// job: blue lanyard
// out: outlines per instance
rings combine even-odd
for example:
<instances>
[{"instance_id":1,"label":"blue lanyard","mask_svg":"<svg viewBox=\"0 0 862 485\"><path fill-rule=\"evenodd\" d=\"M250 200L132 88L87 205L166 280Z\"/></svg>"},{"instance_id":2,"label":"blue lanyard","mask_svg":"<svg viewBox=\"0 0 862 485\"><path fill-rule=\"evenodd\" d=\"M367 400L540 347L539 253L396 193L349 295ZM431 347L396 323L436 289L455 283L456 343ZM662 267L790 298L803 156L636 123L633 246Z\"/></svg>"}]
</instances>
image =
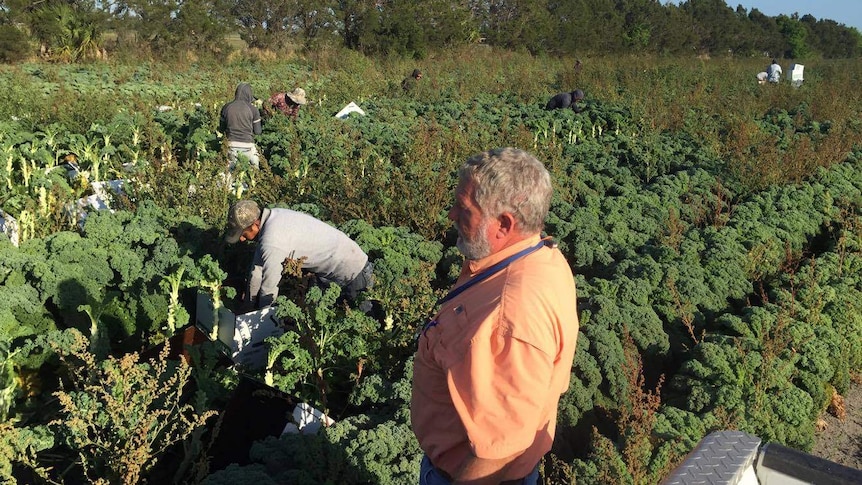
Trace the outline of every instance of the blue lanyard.
<instances>
[{"instance_id":1,"label":"blue lanyard","mask_svg":"<svg viewBox=\"0 0 862 485\"><path fill-rule=\"evenodd\" d=\"M546 242L543 240L536 245L520 251L504 259L483 271L460 286L452 290L444 297L437 302L437 306L441 305L456 297L471 287L502 270L514 261L527 255L545 246Z\"/></svg>"},{"instance_id":2,"label":"blue lanyard","mask_svg":"<svg viewBox=\"0 0 862 485\"><path fill-rule=\"evenodd\" d=\"M484 270L460 286L453 289L444 297L437 302L436 306L440 306L456 297L471 287L504 269L513 262L534 252L547 245L554 244L549 240L541 240L538 244L520 251L506 258ZM432 327L436 326L438 322L434 319L425 324L421 332L416 336L418 341L419 336L424 335Z\"/></svg>"}]
</instances>

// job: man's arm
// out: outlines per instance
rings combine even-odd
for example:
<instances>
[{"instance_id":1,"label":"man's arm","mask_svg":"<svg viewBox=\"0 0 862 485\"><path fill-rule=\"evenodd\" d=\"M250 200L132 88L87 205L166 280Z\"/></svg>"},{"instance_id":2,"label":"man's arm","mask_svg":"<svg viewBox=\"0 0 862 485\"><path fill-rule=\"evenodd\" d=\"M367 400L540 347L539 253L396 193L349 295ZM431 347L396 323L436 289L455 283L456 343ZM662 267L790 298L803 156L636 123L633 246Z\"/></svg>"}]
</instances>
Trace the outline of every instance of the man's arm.
<instances>
[{"instance_id":1,"label":"man's arm","mask_svg":"<svg viewBox=\"0 0 862 485\"><path fill-rule=\"evenodd\" d=\"M257 301L261 287L263 271L263 262L259 246L255 252L252 263L248 281L245 294L243 299L244 309L248 311L251 311L255 309L255 302Z\"/></svg>"},{"instance_id":2,"label":"man's arm","mask_svg":"<svg viewBox=\"0 0 862 485\"><path fill-rule=\"evenodd\" d=\"M278 295L278 286L281 280L283 269L283 262L287 256L281 251L261 243L258 249L261 255L261 281L259 291L258 307L262 308L273 304Z\"/></svg>"},{"instance_id":3,"label":"man's arm","mask_svg":"<svg viewBox=\"0 0 862 485\"><path fill-rule=\"evenodd\" d=\"M253 131L254 135L258 135L262 133L262 127L261 116L259 111L256 107L252 106L253 114L254 112L253 123Z\"/></svg>"},{"instance_id":4,"label":"man's arm","mask_svg":"<svg viewBox=\"0 0 862 485\"><path fill-rule=\"evenodd\" d=\"M220 113L218 130L222 133L226 132L227 123L225 111L223 107Z\"/></svg>"}]
</instances>

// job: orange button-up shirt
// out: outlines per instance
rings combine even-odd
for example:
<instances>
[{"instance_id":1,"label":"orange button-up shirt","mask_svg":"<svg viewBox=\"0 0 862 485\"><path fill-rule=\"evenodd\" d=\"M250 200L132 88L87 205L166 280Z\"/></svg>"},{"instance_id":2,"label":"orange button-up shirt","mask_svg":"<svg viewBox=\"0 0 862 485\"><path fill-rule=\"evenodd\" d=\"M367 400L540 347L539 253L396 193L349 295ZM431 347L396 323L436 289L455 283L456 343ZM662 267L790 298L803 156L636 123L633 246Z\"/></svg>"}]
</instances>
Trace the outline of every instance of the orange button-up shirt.
<instances>
[{"instance_id":1,"label":"orange button-up shirt","mask_svg":"<svg viewBox=\"0 0 862 485\"><path fill-rule=\"evenodd\" d=\"M411 418L413 429L422 448L436 466L454 476L464 460L472 456L487 459L499 459L521 453L506 470L505 480L522 478L531 472L553 443L559 398L568 388L578 330L575 283L570 267L557 248L544 247L513 262L504 269L443 304L435 319L436 323L420 334L414 366ZM505 258L539 242L536 235L479 261L466 261L455 287L460 286L480 272Z\"/></svg>"}]
</instances>

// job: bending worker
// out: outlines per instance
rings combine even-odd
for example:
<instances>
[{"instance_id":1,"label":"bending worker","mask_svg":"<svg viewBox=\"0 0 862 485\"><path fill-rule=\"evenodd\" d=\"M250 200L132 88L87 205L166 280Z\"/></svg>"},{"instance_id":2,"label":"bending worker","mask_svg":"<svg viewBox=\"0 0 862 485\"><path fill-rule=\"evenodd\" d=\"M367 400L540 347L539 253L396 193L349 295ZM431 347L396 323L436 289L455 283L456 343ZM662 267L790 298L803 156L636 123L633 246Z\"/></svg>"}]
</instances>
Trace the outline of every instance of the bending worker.
<instances>
[{"instance_id":1,"label":"bending worker","mask_svg":"<svg viewBox=\"0 0 862 485\"><path fill-rule=\"evenodd\" d=\"M581 112L584 108L578 103L585 98L584 91L577 89L571 92L566 92L557 94L550 99L545 106L545 110L553 110L557 109L572 108L577 113Z\"/></svg>"},{"instance_id":2,"label":"bending worker","mask_svg":"<svg viewBox=\"0 0 862 485\"><path fill-rule=\"evenodd\" d=\"M422 77L422 72L418 69L414 69L410 75L402 80L401 87L405 92L409 92L413 90L421 79Z\"/></svg>"},{"instance_id":3,"label":"bending worker","mask_svg":"<svg viewBox=\"0 0 862 485\"><path fill-rule=\"evenodd\" d=\"M266 109L271 116L273 110L277 110L284 115L295 120L298 116L300 107L307 104L306 92L301 88L296 88L289 93L279 92L273 95L268 100Z\"/></svg>"},{"instance_id":4,"label":"bending worker","mask_svg":"<svg viewBox=\"0 0 862 485\"><path fill-rule=\"evenodd\" d=\"M359 292L373 285L373 267L367 256L356 243L341 231L307 214L287 209L278 208L261 210L257 203L251 200L240 200L229 209L225 241L230 244L240 241L256 241L257 243L247 287L242 301L245 309L260 308L273 304L278 295L278 288L282 275L284 261L289 258L298 260L304 258L302 269L315 275L319 284L326 286L332 282L341 286L346 297L354 301Z\"/></svg>"},{"instance_id":5,"label":"bending worker","mask_svg":"<svg viewBox=\"0 0 862 485\"><path fill-rule=\"evenodd\" d=\"M457 247L466 259L452 291L440 301L438 314L420 330L414 364L411 412L412 428L425 454L421 463L420 484L537 484L539 460L551 449L555 432L559 398L568 389L578 330L575 281L569 265L559 250L540 236L552 195L551 177L541 162L522 150L505 148L474 155L460 169L454 205L448 215L458 232Z\"/></svg>"}]
</instances>

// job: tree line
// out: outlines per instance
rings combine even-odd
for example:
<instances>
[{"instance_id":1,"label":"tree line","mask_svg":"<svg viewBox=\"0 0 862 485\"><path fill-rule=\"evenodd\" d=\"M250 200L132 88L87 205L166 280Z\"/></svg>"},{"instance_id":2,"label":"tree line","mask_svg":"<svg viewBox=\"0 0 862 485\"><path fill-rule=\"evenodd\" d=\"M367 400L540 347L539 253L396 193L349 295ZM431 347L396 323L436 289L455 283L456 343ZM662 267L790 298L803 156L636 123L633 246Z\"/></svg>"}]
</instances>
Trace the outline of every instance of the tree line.
<instances>
[{"instance_id":1,"label":"tree line","mask_svg":"<svg viewBox=\"0 0 862 485\"><path fill-rule=\"evenodd\" d=\"M656 0L181 0L0 0L0 60L8 62L38 55L51 60L74 61L102 57L114 51L165 57L191 51L200 54L223 54L233 46L225 38L235 33L251 48L277 51L288 46L316 47L324 44L345 46L365 54L421 58L430 50L476 43L526 50L533 54L567 54L571 55L645 53L664 55L725 55L742 56L852 58L862 55L862 34L855 28L807 14L768 16L755 8L731 7L723 0L691 0L664 4Z\"/></svg>"}]
</instances>

